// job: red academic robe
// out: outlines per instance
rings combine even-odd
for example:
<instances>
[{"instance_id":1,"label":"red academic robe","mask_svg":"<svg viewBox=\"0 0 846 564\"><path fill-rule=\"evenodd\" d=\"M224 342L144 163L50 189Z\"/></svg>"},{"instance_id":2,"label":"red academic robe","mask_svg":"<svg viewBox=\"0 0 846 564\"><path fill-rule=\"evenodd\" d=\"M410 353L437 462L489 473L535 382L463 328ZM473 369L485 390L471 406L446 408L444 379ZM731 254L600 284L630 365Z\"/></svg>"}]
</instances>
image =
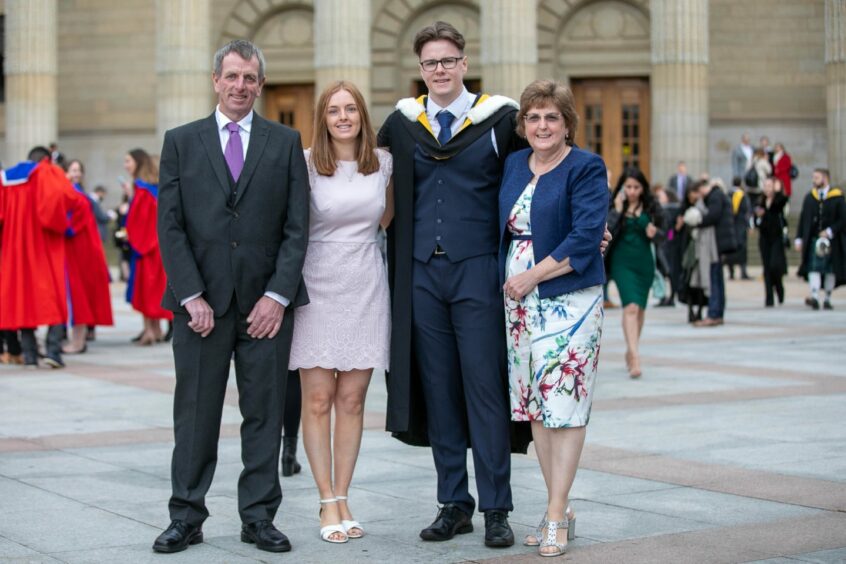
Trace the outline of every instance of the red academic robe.
<instances>
[{"instance_id":1,"label":"red academic robe","mask_svg":"<svg viewBox=\"0 0 846 564\"><path fill-rule=\"evenodd\" d=\"M792 166L792 161L789 155L785 152L775 165L773 175L782 181L784 194L788 197L790 197L792 193L790 170Z\"/></svg>"},{"instance_id":2,"label":"red academic robe","mask_svg":"<svg viewBox=\"0 0 846 564\"><path fill-rule=\"evenodd\" d=\"M85 199L86 205L70 215L66 243L66 253L67 274L70 302L70 322L74 325L113 325L113 319L109 285L110 279L104 251L89 198L80 187L75 190Z\"/></svg>"},{"instance_id":3,"label":"red academic robe","mask_svg":"<svg viewBox=\"0 0 846 564\"><path fill-rule=\"evenodd\" d=\"M88 204L73 188L61 169L46 159L39 163L24 162L2 173L2 203L0 213L3 247L0 253L0 330L30 328L45 325L64 324L67 320L67 309L65 275L65 234L68 224L68 213L73 213Z\"/></svg>"},{"instance_id":4,"label":"red academic robe","mask_svg":"<svg viewBox=\"0 0 846 564\"><path fill-rule=\"evenodd\" d=\"M173 320L173 313L161 307L161 303L166 287L166 276L160 254L157 232L157 186L136 180L135 191L129 210L126 222L127 240L135 255L132 276L132 286L128 293L129 300L133 308L149 318Z\"/></svg>"}]
</instances>

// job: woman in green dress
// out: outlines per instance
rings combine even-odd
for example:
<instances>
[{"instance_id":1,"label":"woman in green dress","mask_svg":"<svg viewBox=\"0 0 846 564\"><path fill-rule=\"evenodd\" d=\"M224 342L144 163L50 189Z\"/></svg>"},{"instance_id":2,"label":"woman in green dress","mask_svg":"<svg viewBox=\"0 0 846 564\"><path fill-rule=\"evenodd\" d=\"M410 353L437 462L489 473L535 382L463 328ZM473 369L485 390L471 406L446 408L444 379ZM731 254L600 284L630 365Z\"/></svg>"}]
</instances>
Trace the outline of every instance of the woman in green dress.
<instances>
[{"instance_id":1,"label":"woman in green dress","mask_svg":"<svg viewBox=\"0 0 846 564\"><path fill-rule=\"evenodd\" d=\"M626 168L618 181L613 198L613 209L609 216L609 227L613 235L610 252L610 277L615 280L623 308L622 325L627 348L626 362L630 377L637 378L641 376L638 342L642 331L647 300L655 275L655 255L652 244L658 236L662 236L661 226L662 216L660 208L649 190L649 184L643 173L636 168Z\"/></svg>"}]
</instances>

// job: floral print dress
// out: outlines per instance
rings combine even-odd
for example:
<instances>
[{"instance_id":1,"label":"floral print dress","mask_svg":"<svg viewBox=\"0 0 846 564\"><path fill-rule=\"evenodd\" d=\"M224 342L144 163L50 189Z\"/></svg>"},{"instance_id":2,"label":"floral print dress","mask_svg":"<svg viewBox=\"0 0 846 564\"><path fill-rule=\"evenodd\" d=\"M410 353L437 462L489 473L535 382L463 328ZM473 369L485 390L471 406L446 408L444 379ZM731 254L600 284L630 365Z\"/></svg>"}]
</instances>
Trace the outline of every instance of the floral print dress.
<instances>
[{"instance_id":1,"label":"floral print dress","mask_svg":"<svg viewBox=\"0 0 846 564\"><path fill-rule=\"evenodd\" d=\"M578 427L588 425L597 369L604 312L602 308L602 287L598 285L549 298L540 298L537 286L519 302L505 295L505 307L511 416L513 421L542 421L546 428ZM531 238L530 211L535 185L529 183L514 205L506 227L512 236L506 263L506 276L510 277L524 272L535 266Z\"/></svg>"}]
</instances>

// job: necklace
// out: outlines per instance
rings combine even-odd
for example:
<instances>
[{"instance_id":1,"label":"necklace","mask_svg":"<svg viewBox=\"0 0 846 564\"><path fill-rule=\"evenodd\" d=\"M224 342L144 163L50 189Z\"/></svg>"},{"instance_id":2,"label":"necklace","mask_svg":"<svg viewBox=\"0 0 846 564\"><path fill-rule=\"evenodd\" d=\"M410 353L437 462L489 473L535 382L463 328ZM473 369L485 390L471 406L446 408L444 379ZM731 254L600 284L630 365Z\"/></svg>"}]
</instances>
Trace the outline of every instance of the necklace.
<instances>
[{"instance_id":1,"label":"necklace","mask_svg":"<svg viewBox=\"0 0 846 564\"><path fill-rule=\"evenodd\" d=\"M535 177L539 177L553 169L570 153L570 146L565 145L564 149L561 154L546 162L542 162L538 157L536 152L532 152L533 164L534 166L532 167Z\"/></svg>"},{"instance_id":2,"label":"necklace","mask_svg":"<svg viewBox=\"0 0 846 564\"><path fill-rule=\"evenodd\" d=\"M341 171L346 178L347 178L348 182L352 182L358 172L357 165L356 161L338 161L336 168Z\"/></svg>"}]
</instances>

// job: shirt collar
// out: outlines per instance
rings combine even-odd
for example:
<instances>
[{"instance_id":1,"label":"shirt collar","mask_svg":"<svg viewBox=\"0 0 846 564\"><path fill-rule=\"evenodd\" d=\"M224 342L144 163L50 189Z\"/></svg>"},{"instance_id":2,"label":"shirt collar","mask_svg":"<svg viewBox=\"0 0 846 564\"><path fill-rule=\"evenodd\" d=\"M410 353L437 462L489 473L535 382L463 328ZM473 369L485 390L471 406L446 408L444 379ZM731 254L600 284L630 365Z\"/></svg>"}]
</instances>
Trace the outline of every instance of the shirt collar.
<instances>
[{"instance_id":1,"label":"shirt collar","mask_svg":"<svg viewBox=\"0 0 846 564\"><path fill-rule=\"evenodd\" d=\"M226 116L220 111L219 104L215 110L215 118L219 132L225 129L227 125L233 121ZM254 112L252 109L244 118L237 122L240 128L250 134Z\"/></svg>"},{"instance_id":2,"label":"shirt collar","mask_svg":"<svg viewBox=\"0 0 846 564\"><path fill-rule=\"evenodd\" d=\"M427 111L428 117L434 119L437 114L444 109L449 111L455 118L460 118L469 111L469 107L472 102L470 95L465 86L458 97L445 107L440 106L429 97L427 99Z\"/></svg>"}]
</instances>

